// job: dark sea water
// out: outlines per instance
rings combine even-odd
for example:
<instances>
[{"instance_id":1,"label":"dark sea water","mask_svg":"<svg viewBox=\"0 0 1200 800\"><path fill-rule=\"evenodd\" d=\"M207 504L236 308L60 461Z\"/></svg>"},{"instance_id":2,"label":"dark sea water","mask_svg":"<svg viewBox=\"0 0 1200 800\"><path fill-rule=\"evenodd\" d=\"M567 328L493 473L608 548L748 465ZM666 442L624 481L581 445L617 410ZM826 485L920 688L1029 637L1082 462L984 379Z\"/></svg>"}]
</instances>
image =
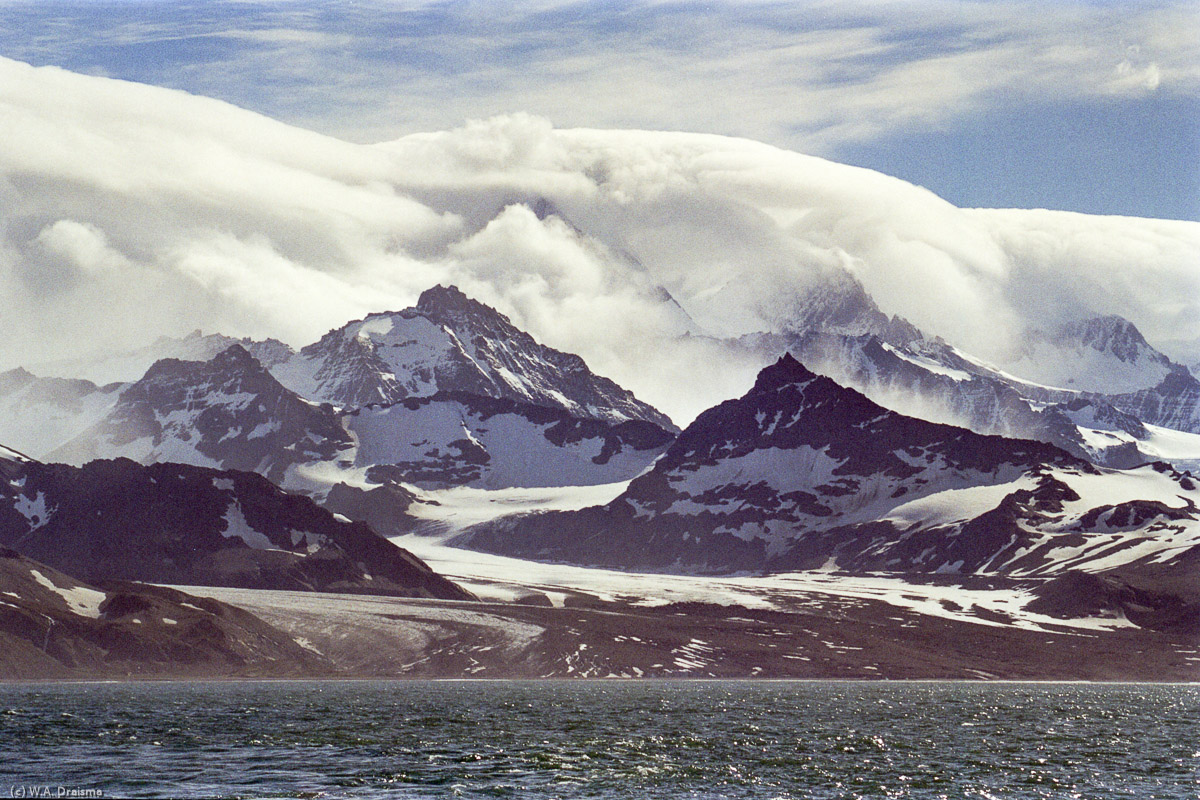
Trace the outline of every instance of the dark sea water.
<instances>
[{"instance_id":1,"label":"dark sea water","mask_svg":"<svg viewBox=\"0 0 1200 800\"><path fill-rule=\"evenodd\" d=\"M904 798L1181 798L1200 797L1200 685L761 682L390 682L379 681L0 685L0 797L32 785L57 797L60 789L101 789L106 797Z\"/></svg>"}]
</instances>

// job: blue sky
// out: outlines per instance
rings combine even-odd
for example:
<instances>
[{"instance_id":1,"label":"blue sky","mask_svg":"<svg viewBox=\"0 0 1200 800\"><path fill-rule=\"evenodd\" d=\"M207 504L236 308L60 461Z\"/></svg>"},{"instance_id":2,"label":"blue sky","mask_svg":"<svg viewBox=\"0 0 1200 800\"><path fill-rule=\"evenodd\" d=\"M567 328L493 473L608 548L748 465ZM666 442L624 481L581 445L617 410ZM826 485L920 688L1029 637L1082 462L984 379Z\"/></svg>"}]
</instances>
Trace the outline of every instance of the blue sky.
<instances>
[{"instance_id":1,"label":"blue sky","mask_svg":"<svg viewBox=\"0 0 1200 800\"><path fill-rule=\"evenodd\" d=\"M698 131L734 135L876 169L921 184L961 206L1031 207L1200 220L1200 13L1191 2L785 2L386 2L292 2L73 2L0 0L0 56L164 86L220 98L293 124L354 141L381 141L418 131L455 127L470 119L523 110L545 117L559 127L622 127Z\"/></svg>"}]
</instances>

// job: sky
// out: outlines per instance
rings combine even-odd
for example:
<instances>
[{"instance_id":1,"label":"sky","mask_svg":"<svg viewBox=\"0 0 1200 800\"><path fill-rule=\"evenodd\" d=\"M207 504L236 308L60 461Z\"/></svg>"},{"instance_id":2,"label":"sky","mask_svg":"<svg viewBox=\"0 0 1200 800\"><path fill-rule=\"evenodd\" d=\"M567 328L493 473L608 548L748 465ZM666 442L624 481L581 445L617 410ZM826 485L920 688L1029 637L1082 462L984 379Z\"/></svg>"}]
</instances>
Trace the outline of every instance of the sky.
<instances>
[{"instance_id":1,"label":"sky","mask_svg":"<svg viewBox=\"0 0 1200 800\"><path fill-rule=\"evenodd\" d=\"M562 128L627 128L700 132L736 136L876 170L924 186L959 207L1036 208L1200 221L1200 7L1191 2L944 1L816 2L445 2L272 0L268 2L193 2L0 0L0 56L165 87L224 100L290 124L353 142L380 142L503 114L528 111Z\"/></svg>"}]
</instances>

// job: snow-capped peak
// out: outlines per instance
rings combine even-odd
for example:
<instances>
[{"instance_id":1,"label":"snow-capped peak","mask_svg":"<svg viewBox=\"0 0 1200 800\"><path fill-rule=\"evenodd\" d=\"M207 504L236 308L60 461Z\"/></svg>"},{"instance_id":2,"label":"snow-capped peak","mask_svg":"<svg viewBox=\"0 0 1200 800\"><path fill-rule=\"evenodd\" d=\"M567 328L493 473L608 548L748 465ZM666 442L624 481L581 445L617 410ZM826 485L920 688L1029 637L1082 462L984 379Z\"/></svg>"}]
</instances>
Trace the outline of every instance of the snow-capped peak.
<instances>
[{"instance_id":1,"label":"snow-capped peak","mask_svg":"<svg viewBox=\"0 0 1200 800\"><path fill-rule=\"evenodd\" d=\"M1142 359L1148 359L1158 363L1166 362L1167 358L1151 347L1134 324L1119 316L1109 315L1064 324L1058 329L1056 339L1063 343L1071 343L1112 355L1123 362L1135 363Z\"/></svg>"},{"instance_id":2,"label":"snow-capped peak","mask_svg":"<svg viewBox=\"0 0 1200 800\"><path fill-rule=\"evenodd\" d=\"M429 397L441 391L459 391L566 410L574 415L614 422L641 419L674 431L670 419L609 380L593 374L581 357L543 346L499 312L467 296L455 287L438 285L422 293L415 307L399 311L374 314L333 331L272 371L282 384L313 400L326 401L348 409L375 403L393 403L411 397Z\"/></svg>"},{"instance_id":3,"label":"snow-capped peak","mask_svg":"<svg viewBox=\"0 0 1200 800\"><path fill-rule=\"evenodd\" d=\"M1021 379L1046 386L1101 394L1121 394L1150 388L1159 384L1171 371L1173 366L1168 358L1150 346L1131 322L1116 316L1105 316L1069 322L1051 331L1030 331L1027 345L1015 360L1003 366L1006 371Z\"/></svg>"},{"instance_id":4,"label":"snow-capped peak","mask_svg":"<svg viewBox=\"0 0 1200 800\"><path fill-rule=\"evenodd\" d=\"M164 359L155 363L141 379L124 390L114 408L99 422L51 454L54 459L80 464L99 456L125 456L144 463L168 461L255 471L277 479L294 460L330 459L353 444L331 407L312 404L286 389L242 346L235 343L208 361L201 362Z\"/></svg>"}]
</instances>

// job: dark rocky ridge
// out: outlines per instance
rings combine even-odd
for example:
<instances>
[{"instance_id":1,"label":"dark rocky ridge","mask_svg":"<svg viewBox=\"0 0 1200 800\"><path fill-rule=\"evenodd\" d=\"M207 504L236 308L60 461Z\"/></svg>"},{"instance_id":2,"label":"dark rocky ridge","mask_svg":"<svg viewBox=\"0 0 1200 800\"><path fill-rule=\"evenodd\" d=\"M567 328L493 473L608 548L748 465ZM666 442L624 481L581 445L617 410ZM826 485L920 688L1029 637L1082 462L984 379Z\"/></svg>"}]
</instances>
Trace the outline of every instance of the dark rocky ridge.
<instances>
[{"instance_id":1,"label":"dark rocky ridge","mask_svg":"<svg viewBox=\"0 0 1200 800\"><path fill-rule=\"evenodd\" d=\"M1036 599L1025 607L1032 612L1060 618L1099 617L1106 614L1123 616L1142 628L1195 637L1200 636L1200 602L1191 601L1169 592L1148 590L1137 586L1117 575L1098 575L1071 571L1033 589Z\"/></svg>"},{"instance_id":2,"label":"dark rocky ridge","mask_svg":"<svg viewBox=\"0 0 1200 800\"><path fill-rule=\"evenodd\" d=\"M225 469L258 471L278 482L290 464L331 459L353 444L332 407L314 405L285 388L244 348L236 343L206 363L166 359L156 362L141 379L126 388L112 411L91 429L47 456L47 460L84 463L95 458L109 457L129 445L140 447L139 460L149 461L190 460L191 451Z\"/></svg>"},{"instance_id":3,"label":"dark rocky ridge","mask_svg":"<svg viewBox=\"0 0 1200 800\"><path fill-rule=\"evenodd\" d=\"M81 468L0 458L0 543L85 581L131 580L161 583L332 591L405 596L470 599L470 594L430 570L422 561L379 536L368 525L339 520L308 498L286 494L258 474L173 464L140 465L126 459L92 462Z\"/></svg>"},{"instance_id":4,"label":"dark rocky ridge","mask_svg":"<svg viewBox=\"0 0 1200 800\"><path fill-rule=\"evenodd\" d=\"M626 569L715 572L815 569L835 558L838 567L854 571L930 572L947 569L965 573L998 568L1026 552L1017 564L1030 572L1049 567L1045 554L1077 535L1070 531L1038 546L1045 525L1078 495L1051 470L1080 475L1101 475L1092 465L1046 443L980 435L967 430L902 416L809 371L789 355L763 371L747 396L721 404L698 416L649 472L633 481L624 494L604 507L506 518L468 530L461 545L508 555ZM947 489L1008 484L1023 476L1033 488L1014 489L988 512L953 525L911 526L887 518L890 508ZM1176 528L1196 518L1195 507L1173 508L1142 502L1137 509L1101 509L1106 519L1128 514L1142 527ZM1171 473L1181 492L1191 491L1187 476ZM792 459L756 469L754 458Z\"/></svg>"},{"instance_id":5,"label":"dark rocky ridge","mask_svg":"<svg viewBox=\"0 0 1200 800\"><path fill-rule=\"evenodd\" d=\"M198 676L290 677L333 674L333 663L246 611L221 602L162 587L114 580L92 587L8 548L0 548L0 679ZM66 601L81 597L97 606Z\"/></svg>"},{"instance_id":6,"label":"dark rocky ridge","mask_svg":"<svg viewBox=\"0 0 1200 800\"><path fill-rule=\"evenodd\" d=\"M1043 443L986 436L953 426L932 423L888 411L854 390L846 389L829 379L815 374L789 354L760 373L752 390L743 398L727 401L701 414L678 438L658 466L665 470L700 466L767 447L790 449L800 446L827 448L829 457L845 461L836 473L862 475L882 471L904 478L921 471L898 453L920 449L936 449L954 468L992 470L1003 464L1026 466L1055 463L1082 466L1081 462L1055 447ZM789 423L763 427L766 419L781 421L790 416Z\"/></svg>"}]
</instances>

